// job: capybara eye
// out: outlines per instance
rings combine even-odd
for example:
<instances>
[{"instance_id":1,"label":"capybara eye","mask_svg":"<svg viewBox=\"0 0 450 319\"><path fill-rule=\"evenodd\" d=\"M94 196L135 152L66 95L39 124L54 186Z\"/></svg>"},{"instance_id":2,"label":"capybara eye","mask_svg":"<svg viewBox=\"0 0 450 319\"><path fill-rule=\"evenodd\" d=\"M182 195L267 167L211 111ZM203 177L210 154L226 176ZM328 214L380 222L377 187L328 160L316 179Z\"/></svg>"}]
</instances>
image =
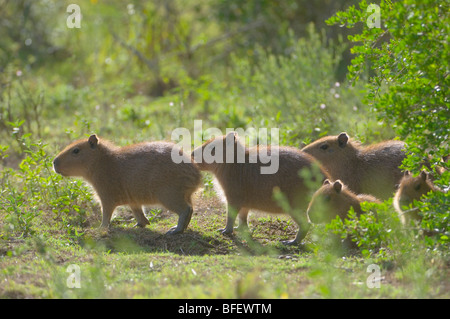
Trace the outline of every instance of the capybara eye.
<instances>
[{"instance_id":1,"label":"capybara eye","mask_svg":"<svg viewBox=\"0 0 450 319\"><path fill-rule=\"evenodd\" d=\"M328 147L328 144L324 144L320 146L320 149L324 150L328 149L329 145Z\"/></svg>"},{"instance_id":2,"label":"capybara eye","mask_svg":"<svg viewBox=\"0 0 450 319\"><path fill-rule=\"evenodd\" d=\"M78 154L80 151L80 149L78 148L74 148L72 152L74 154Z\"/></svg>"},{"instance_id":3,"label":"capybara eye","mask_svg":"<svg viewBox=\"0 0 450 319\"><path fill-rule=\"evenodd\" d=\"M414 189L417 191L419 191L421 187L421 184L420 183L416 185L415 184Z\"/></svg>"}]
</instances>

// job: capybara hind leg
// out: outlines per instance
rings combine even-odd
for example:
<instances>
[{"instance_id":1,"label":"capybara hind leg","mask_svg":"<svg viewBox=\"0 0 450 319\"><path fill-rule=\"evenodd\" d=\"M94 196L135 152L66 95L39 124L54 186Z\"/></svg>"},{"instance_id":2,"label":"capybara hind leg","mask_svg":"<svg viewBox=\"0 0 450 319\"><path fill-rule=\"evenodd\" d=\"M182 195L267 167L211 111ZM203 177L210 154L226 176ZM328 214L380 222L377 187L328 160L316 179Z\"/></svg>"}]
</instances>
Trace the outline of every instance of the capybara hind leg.
<instances>
[{"instance_id":1,"label":"capybara hind leg","mask_svg":"<svg viewBox=\"0 0 450 319\"><path fill-rule=\"evenodd\" d=\"M166 234L168 235L172 235L182 233L188 226L191 219L193 213L193 209L189 206L187 209L180 213L179 212L179 217L177 226L172 227Z\"/></svg>"},{"instance_id":2,"label":"capybara hind leg","mask_svg":"<svg viewBox=\"0 0 450 319\"><path fill-rule=\"evenodd\" d=\"M136 227L142 227L142 228L149 224L149 222L147 218L146 218L144 214L141 206L131 206L130 204L130 207L137 222L135 226Z\"/></svg>"},{"instance_id":3,"label":"capybara hind leg","mask_svg":"<svg viewBox=\"0 0 450 319\"><path fill-rule=\"evenodd\" d=\"M311 225L307 222L306 218L300 218L302 217L298 218L294 218L299 227L299 229L296 236L294 240L282 241L283 244L288 245L299 245L301 242L306 236Z\"/></svg>"},{"instance_id":4,"label":"capybara hind leg","mask_svg":"<svg viewBox=\"0 0 450 319\"><path fill-rule=\"evenodd\" d=\"M193 208L185 200L185 194L167 191L159 196L160 202L168 209L173 212L178 213L179 217L177 226L171 228L167 233L171 235L181 233L188 227L193 212Z\"/></svg>"},{"instance_id":5,"label":"capybara hind leg","mask_svg":"<svg viewBox=\"0 0 450 319\"><path fill-rule=\"evenodd\" d=\"M305 237L308 231L309 227L309 226L305 227L300 228L294 240L292 240L282 241L282 243L289 246L290 245L299 245L301 242Z\"/></svg>"},{"instance_id":6,"label":"capybara hind leg","mask_svg":"<svg viewBox=\"0 0 450 319\"><path fill-rule=\"evenodd\" d=\"M228 205L227 212L227 218L226 227L222 229L219 229L220 233L221 231L223 235L224 234L228 235L233 233L234 226L235 220L238 214L238 211L240 211L232 206Z\"/></svg>"}]
</instances>

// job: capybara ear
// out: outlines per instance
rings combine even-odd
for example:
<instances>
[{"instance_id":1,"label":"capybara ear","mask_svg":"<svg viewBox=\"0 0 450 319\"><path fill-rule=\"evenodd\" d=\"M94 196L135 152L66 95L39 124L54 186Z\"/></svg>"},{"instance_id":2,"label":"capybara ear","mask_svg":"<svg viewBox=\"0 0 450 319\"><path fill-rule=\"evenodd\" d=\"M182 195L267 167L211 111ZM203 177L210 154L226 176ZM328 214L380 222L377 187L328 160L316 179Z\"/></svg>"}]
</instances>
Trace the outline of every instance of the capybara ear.
<instances>
[{"instance_id":1,"label":"capybara ear","mask_svg":"<svg viewBox=\"0 0 450 319\"><path fill-rule=\"evenodd\" d=\"M343 132L339 134L338 138L338 142L340 147L345 147L347 144L349 137L346 132Z\"/></svg>"},{"instance_id":2,"label":"capybara ear","mask_svg":"<svg viewBox=\"0 0 450 319\"><path fill-rule=\"evenodd\" d=\"M410 176L411 174L409 170L405 170L404 172L404 176Z\"/></svg>"},{"instance_id":3,"label":"capybara ear","mask_svg":"<svg viewBox=\"0 0 450 319\"><path fill-rule=\"evenodd\" d=\"M90 136L88 140L89 143L91 148L94 149L98 144L98 139L96 135L94 134Z\"/></svg>"},{"instance_id":4,"label":"capybara ear","mask_svg":"<svg viewBox=\"0 0 450 319\"><path fill-rule=\"evenodd\" d=\"M323 183L323 185L327 185L331 184L331 183L329 179L325 179Z\"/></svg>"},{"instance_id":5,"label":"capybara ear","mask_svg":"<svg viewBox=\"0 0 450 319\"><path fill-rule=\"evenodd\" d=\"M428 177L428 173L424 170L422 170L420 174L421 179L424 181L426 181L427 177Z\"/></svg>"},{"instance_id":6,"label":"capybara ear","mask_svg":"<svg viewBox=\"0 0 450 319\"><path fill-rule=\"evenodd\" d=\"M340 180L336 180L333 185L333 187L337 193L340 193L342 189L342 185L343 186Z\"/></svg>"}]
</instances>

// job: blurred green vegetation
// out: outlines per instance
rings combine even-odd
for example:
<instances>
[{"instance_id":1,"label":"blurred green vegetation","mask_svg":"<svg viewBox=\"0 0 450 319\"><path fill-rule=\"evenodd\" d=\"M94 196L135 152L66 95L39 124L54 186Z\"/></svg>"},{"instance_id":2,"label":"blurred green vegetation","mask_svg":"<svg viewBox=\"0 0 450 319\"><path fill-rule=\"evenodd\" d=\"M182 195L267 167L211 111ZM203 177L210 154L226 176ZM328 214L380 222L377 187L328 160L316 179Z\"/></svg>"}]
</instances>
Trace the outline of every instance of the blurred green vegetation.
<instances>
[{"instance_id":1,"label":"blurred green vegetation","mask_svg":"<svg viewBox=\"0 0 450 319\"><path fill-rule=\"evenodd\" d=\"M324 19L348 2L337 5L332 1L318 1L311 4L307 1L151 1L78 1L82 15L81 28L70 28L65 24L71 13L65 12L70 1L1 1L0 60L1 81L0 94L0 144L14 144L10 151L21 149L13 139L29 132L56 149L71 140L92 132L121 143L143 140L169 139L171 131L178 126L193 128L193 119L203 119L204 126L229 127L281 127L283 143L297 145L320 136L345 130L369 140L387 137L393 133L375 121L362 122L368 111L362 102L363 86L349 87L344 80L349 49L348 41L333 28L324 27ZM21 126L16 121L25 121Z\"/></svg>"}]
</instances>

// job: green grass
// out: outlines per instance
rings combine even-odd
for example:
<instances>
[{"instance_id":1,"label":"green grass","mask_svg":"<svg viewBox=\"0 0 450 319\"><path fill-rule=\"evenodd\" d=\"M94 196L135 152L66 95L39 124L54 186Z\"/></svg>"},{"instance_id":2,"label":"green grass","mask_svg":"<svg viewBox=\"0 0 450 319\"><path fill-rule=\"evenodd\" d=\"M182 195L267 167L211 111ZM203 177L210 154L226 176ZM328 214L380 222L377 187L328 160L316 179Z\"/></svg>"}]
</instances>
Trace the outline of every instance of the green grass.
<instances>
[{"instance_id":1,"label":"green grass","mask_svg":"<svg viewBox=\"0 0 450 319\"><path fill-rule=\"evenodd\" d=\"M188 230L183 234L176 236L163 235L176 221L176 216L163 211L144 229L132 228L134 223L126 209L117 212L110 232L96 228L100 221L99 211L87 212L88 226L78 228L81 234L75 239L58 223L52 222L50 216L43 214L36 218L35 234L31 236L1 241L0 256L0 295L4 298L414 298L418 297L435 298L448 298L450 294L448 283L449 268L441 254L424 251L425 256L410 258L401 264L390 254L382 258L364 258L354 251L342 256L333 254L330 250L322 250L314 239L317 234L310 234L307 239L308 245L299 247L286 247L278 241L295 236L296 226L288 216L251 215L249 220L251 235L239 234L227 237L217 231L225 222L223 204L210 194L206 196L200 192L196 198L196 209ZM381 280L379 288L369 288L366 282L371 273L366 272L369 264L376 264L380 269ZM80 266L80 288L68 288L67 281L71 273L67 272L70 265Z\"/></svg>"}]
</instances>

